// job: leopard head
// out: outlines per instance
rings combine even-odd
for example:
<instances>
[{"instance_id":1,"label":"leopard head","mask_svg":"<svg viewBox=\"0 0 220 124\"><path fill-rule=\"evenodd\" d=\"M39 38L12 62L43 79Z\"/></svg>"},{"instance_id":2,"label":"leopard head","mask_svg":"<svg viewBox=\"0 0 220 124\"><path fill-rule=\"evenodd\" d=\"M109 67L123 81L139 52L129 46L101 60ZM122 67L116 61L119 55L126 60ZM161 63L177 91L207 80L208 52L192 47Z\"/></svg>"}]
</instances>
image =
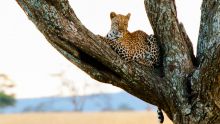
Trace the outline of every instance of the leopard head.
<instances>
[{"instance_id":1,"label":"leopard head","mask_svg":"<svg viewBox=\"0 0 220 124\"><path fill-rule=\"evenodd\" d=\"M116 14L115 12L111 12L110 14L111 22L111 30L115 30L121 32L125 32L127 30L128 26L128 22L130 18L130 15L132 14L128 13L127 15Z\"/></svg>"}]
</instances>

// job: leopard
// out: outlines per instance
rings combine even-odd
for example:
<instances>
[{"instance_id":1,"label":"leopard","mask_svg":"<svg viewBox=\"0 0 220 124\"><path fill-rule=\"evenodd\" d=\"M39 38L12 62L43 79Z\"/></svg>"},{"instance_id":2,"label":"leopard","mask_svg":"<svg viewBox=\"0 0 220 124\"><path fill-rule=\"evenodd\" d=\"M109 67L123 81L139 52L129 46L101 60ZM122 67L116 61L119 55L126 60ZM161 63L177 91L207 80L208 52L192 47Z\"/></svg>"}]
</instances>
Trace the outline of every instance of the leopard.
<instances>
[{"instance_id":1,"label":"leopard","mask_svg":"<svg viewBox=\"0 0 220 124\"><path fill-rule=\"evenodd\" d=\"M143 31L142 30L138 30L133 32L128 31L128 23L131 15L129 12L127 15L117 14L115 12L111 12L110 14L111 24L111 28L110 30L105 37L107 39L106 41L116 53L118 53L126 62L135 61L146 66L150 67L154 67L154 66L159 64L160 49L159 48L158 42L155 37L154 35L149 35ZM164 120L164 116L161 108L158 107L157 111L159 123L162 124Z\"/></svg>"},{"instance_id":2,"label":"leopard","mask_svg":"<svg viewBox=\"0 0 220 124\"><path fill-rule=\"evenodd\" d=\"M133 32L129 32L128 29L128 23L131 15L129 12L127 15L117 14L115 12L111 12L110 14L111 24L111 28L110 30L105 37L105 38L109 40L108 44L112 47L112 49L116 51L126 62L135 61L139 63L147 66L152 67L157 64L158 64L159 60L159 47L157 43L157 41L154 35L149 35L144 32L145 31L139 30Z\"/></svg>"}]
</instances>

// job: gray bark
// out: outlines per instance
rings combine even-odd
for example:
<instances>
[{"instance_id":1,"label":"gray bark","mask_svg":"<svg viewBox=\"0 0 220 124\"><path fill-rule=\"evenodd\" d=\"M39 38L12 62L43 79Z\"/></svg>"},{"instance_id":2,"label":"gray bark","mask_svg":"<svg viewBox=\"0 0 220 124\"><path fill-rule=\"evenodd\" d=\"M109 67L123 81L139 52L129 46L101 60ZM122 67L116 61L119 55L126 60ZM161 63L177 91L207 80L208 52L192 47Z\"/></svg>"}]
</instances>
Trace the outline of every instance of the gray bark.
<instances>
[{"instance_id":1,"label":"gray bark","mask_svg":"<svg viewBox=\"0 0 220 124\"><path fill-rule=\"evenodd\" d=\"M219 37L220 25L220 1L212 1L204 0L202 6L202 11L201 22L197 53L197 57L194 56L191 42L184 28L183 24L179 23L174 0L145 0L145 5L147 14L155 34L161 45L161 63L162 68L158 69L147 68L134 62L126 63L111 49L109 45L104 42L103 39L89 31L79 20L67 0L16 0L29 18L43 34L52 45L71 62L87 73L93 78L102 82L111 84L121 88L133 95L147 102L155 105L163 109L171 120L176 124L216 124L220 123L220 47Z\"/></svg>"}]
</instances>

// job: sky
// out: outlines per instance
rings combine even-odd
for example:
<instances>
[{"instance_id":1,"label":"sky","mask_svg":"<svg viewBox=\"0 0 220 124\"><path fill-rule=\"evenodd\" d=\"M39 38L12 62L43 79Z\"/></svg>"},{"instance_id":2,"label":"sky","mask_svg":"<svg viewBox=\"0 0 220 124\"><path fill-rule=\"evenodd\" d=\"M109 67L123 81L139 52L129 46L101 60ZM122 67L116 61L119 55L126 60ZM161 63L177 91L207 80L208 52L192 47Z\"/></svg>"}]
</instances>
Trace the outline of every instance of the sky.
<instances>
[{"instance_id":1,"label":"sky","mask_svg":"<svg viewBox=\"0 0 220 124\"><path fill-rule=\"evenodd\" d=\"M53 75L59 75L63 72L62 78L72 81L79 91L78 93L81 95L102 92L117 92L121 90L112 86L101 83L91 79L90 77L68 61L61 55L49 44L41 33L37 29L33 23L29 20L22 10L14 0L3 0L0 5L0 16L1 14L0 25L0 73L4 73L8 75L16 85L12 92L16 92L16 98L44 97L58 95L62 96L71 95L71 93L61 85L62 79ZM110 20L109 15L111 11L123 14L131 13L131 18L129 24L129 30L133 31L141 29L149 34L153 33L145 12L144 3L143 5L144 0L69 0L76 14L85 26L95 34L106 35L110 28ZM176 0L179 21L183 23L189 36L191 39L195 49L198 35L200 18L200 12L201 0ZM89 87L85 89L85 84L89 84Z\"/></svg>"}]
</instances>

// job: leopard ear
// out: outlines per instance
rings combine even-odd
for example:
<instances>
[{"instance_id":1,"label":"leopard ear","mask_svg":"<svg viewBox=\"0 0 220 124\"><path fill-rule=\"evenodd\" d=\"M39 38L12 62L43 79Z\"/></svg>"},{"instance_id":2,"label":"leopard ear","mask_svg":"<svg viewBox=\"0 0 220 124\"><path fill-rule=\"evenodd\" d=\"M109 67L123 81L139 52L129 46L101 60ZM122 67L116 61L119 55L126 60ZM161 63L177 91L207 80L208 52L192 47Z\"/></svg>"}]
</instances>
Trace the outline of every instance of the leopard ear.
<instances>
[{"instance_id":1,"label":"leopard ear","mask_svg":"<svg viewBox=\"0 0 220 124\"><path fill-rule=\"evenodd\" d=\"M113 18L117 15L115 12L111 12L110 15L111 20Z\"/></svg>"},{"instance_id":2,"label":"leopard ear","mask_svg":"<svg viewBox=\"0 0 220 124\"><path fill-rule=\"evenodd\" d=\"M129 13L126 15L129 20L131 15L131 14Z\"/></svg>"}]
</instances>

